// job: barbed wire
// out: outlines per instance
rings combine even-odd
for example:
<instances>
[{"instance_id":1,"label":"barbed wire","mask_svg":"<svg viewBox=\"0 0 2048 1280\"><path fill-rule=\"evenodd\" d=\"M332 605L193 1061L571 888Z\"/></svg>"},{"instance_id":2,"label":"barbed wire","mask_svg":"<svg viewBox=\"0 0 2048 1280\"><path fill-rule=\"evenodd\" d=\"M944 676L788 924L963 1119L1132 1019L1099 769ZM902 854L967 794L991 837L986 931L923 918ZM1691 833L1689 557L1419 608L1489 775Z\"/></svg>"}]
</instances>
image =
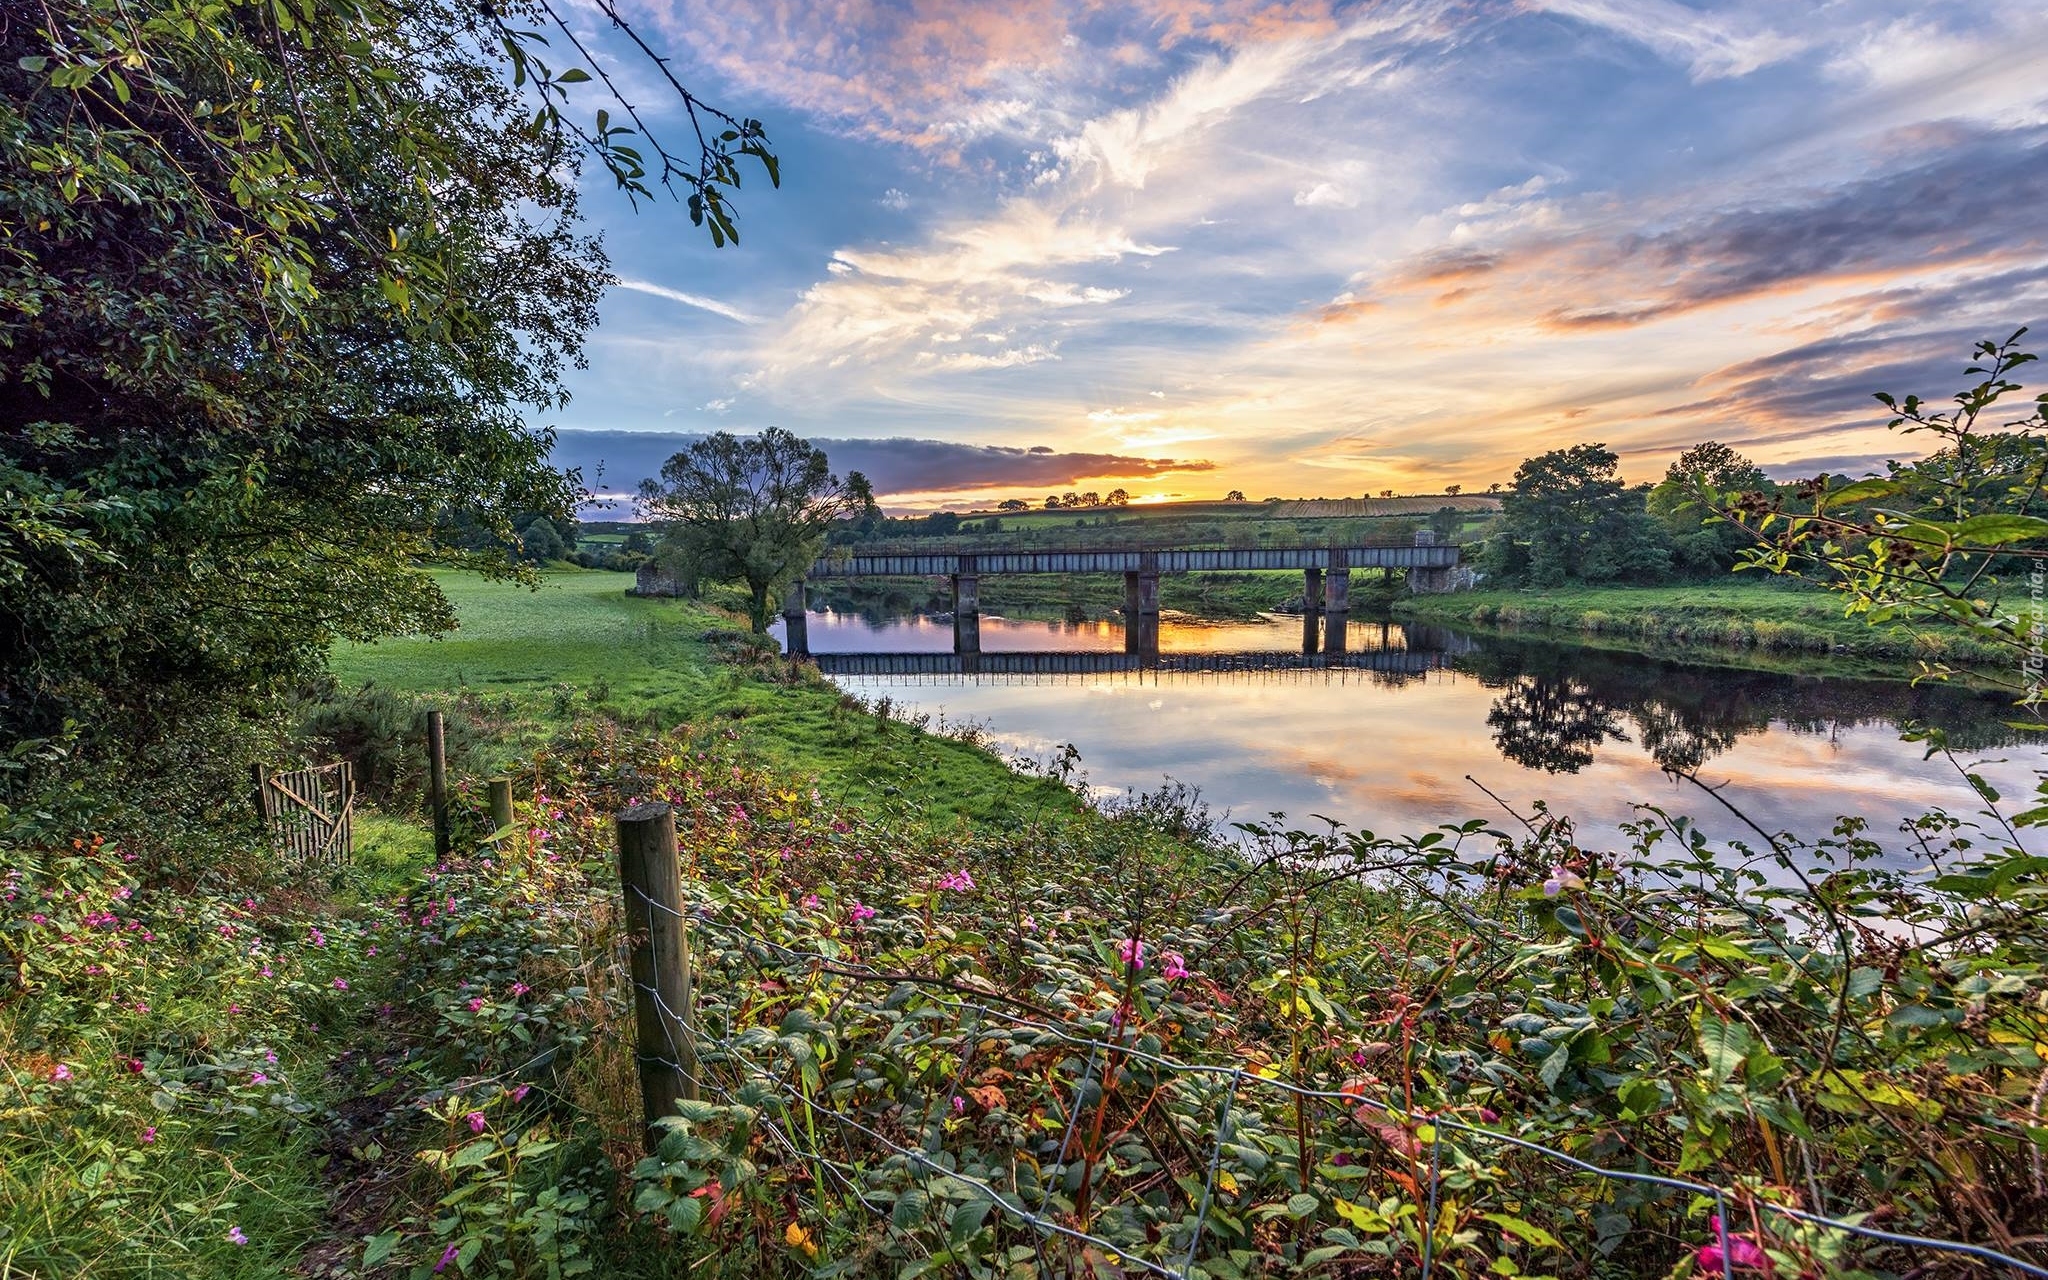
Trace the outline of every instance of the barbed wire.
<instances>
[{"instance_id":1,"label":"barbed wire","mask_svg":"<svg viewBox=\"0 0 2048 1280\"><path fill-rule=\"evenodd\" d=\"M1200 1243L1211 1209L1223 1151L1230 1139L1236 1094L1241 1088L1264 1089L1304 1101L1326 1102L1370 1111L1397 1122L1416 1139L1422 1126L1429 1127L1428 1215L1421 1227L1421 1280L1430 1280L1437 1260L1436 1223L1443 1140L1447 1130L1506 1145L1602 1180L1650 1185L1711 1198L1716 1206L1713 1224L1724 1280L1734 1276L1727 1207L1732 1196L1756 1212L1881 1243L1965 1256L2041 1280L2048 1280L2048 1268L1986 1246L1895 1232L1758 1198L1726 1187L1685 1178L1603 1166L1520 1135L1350 1091L1318 1089L1235 1065L1185 1062L1123 1042L1077 1034L1062 1024L933 990L932 985L971 990L990 999L1036 1009L1031 1003L930 976L887 972L841 955L787 946L703 910L678 910L653 899L637 886L627 886L646 907L753 948L850 980L920 986L932 1003L1035 1032L1088 1052L1053 1167L1063 1167L1096 1063L1102 1054L1143 1062L1180 1076L1218 1078L1226 1082L1214 1141L1187 1248L1177 1271L1132 1253L1131 1248L1069 1226L1047 1215L1051 1178L1041 1171L1039 1209L1008 1200L994 1185L939 1164L855 1119L790 1088L787 1080L764 1072L732 1037L711 1035L669 1007L660 992L635 980L633 985L653 1000L664 1016L663 1027L680 1026L694 1039L720 1047L743 1070L759 1076L776 1091L928 1171L934 1170L985 1193L997 1209L1030 1227L1043 1270L1043 1242L1049 1233L1094 1247L1166 1280L1194 1280ZM801 1148L786 1134L783 1140L799 1158L833 1168L827 1156ZM679 1071L687 1056L669 1034L670 1066ZM880 1212L857 1189L854 1193L871 1212Z\"/></svg>"}]
</instances>

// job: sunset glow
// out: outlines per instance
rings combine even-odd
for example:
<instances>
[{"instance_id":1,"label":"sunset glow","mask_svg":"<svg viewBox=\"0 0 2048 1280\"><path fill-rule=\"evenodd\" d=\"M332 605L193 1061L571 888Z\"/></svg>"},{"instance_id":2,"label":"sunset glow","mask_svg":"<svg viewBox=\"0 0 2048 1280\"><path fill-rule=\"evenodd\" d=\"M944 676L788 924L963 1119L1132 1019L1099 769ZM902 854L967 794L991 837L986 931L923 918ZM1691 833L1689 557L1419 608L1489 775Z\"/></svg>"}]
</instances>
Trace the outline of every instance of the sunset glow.
<instances>
[{"instance_id":1,"label":"sunset glow","mask_svg":"<svg viewBox=\"0 0 2048 1280\"><path fill-rule=\"evenodd\" d=\"M1703 437L1728 441L1781 475L1867 467L1898 451L1869 393L1951 393L1972 341L2040 318L2048 274L2040 211L2048 191L2048 15L2036 4L1683 5L1674 0L1341 4L1317 0L903 5L714 6L694 0L643 0L694 86L765 120L783 156L784 189L742 191L743 246L714 252L672 206L631 212L592 176L588 201L619 273L565 427L663 435L782 426L814 438L900 445L873 477L892 506L923 508L1168 477L1177 496L1352 494L1485 487L1535 450L1589 439L1609 443L1639 480ZM620 447L571 435L564 460L625 466ZM1015 466L948 461L960 447L1008 450Z\"/></svg>"}]
</instances>

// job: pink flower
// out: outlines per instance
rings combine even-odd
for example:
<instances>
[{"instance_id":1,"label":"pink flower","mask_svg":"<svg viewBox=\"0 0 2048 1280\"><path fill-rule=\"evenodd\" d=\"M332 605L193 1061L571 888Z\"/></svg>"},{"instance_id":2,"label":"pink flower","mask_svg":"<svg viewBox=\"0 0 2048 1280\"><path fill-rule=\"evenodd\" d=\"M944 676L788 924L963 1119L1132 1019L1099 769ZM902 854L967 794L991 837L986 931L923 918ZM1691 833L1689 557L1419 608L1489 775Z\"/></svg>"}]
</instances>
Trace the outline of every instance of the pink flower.
<instances>
[{"instance_id":1,"label":"pink flower","mask_svg":"<svg viewBox=\"0 0 2048 1280\"><path fill-rule=\"evenodd\" d=\"M40 925L47 923L47 916L41 913L31 914L30 920L33 924Z\"/></svg>"},{"instance_id":2,"label":"pink flower","mask_svg":"<svg viewBox=\"0 0 2048 1280\"><path fill-rule=\"evenodd\" d=\"M953 1095L951 1099L951 1106L956 1115L964 1112L965 1106L963 1098L958 1095Z\"/></svg>"},{"instance_id":3,"label":"pink flower","mask_svg":"<svg viewBox=\"0 0 2048 1280\"><path fill-rule=\"evenodd\" d=\"M139 1058L129 1058L125 1064L128 1071L132 1074L140 1074L144 1069L144 1063Z\"/></svg>"},{"instance_id":4,"label":"pink flower","mask_svg":"<svg viewBox=\"0 0 2048 1280\"><path fill-rule=\"evenodd\" d=\"M241 1012L239 1005L231 1002L227 1008L228 1015L233 1016L238 1016Z\"/></svg>"},{"instance_id":5,"label":"pink flower","mask_svg":"<svg viewBox=\"0 0 2048 1280\"><path fill-rule=\"evenodd\" d=\"M487 1120L482 1111L472 1111L467 1114L467 1120L472 1132L481 1133L486 1128Z\"/></svg>"},{"instance_id":6,"label":"pink flower","mask_svg":"<svg viewBox=\"0 0 2048 1280\"><path fill-rule=\"evenodd\" d=\"M1178 952L1162 952L1161 956L1163 977L1169 980L1176 980L1189 977L1191 972L1185 967L1184 957Z\"/></svg>"},{"instance_id":7,"label":"pink flower","mask_svg":"<svg viewBox=\"0 0 2048 1280\"><path fill-rule=\"evenodd\" d=\"M970 873L964 869L959 869L939 879L939 887L945 890L965 892L976 888L975 883Z\"/></svg>"},{"instance_id":8,"label":"pink flower","mask_svg":"<svg viewBox=\"0 0 2048 1280\"><path fill-rule=\"evenodd\" d=\"M1127 967L1133 970L1141 970L1145 967L1146 957L1144 943L1136 939L1127 938L1119 941L1117 945L1117 953Z\"/></svg>"},{"instance_id":9,"label":"pink flower","mask_svg":"<svg viewBox=\"0 0 2048 1280\"><path fill-rule=\"evenodd\" d=\"M437 1274L443 1271L456 1257L460 1248L454 1244L450 1244L432 1270Z\"/></svg>"},{"instance_id":10,"label":"pink flower","mask_svg":"<svg viewBox=\"0 0 2048 1280\"><path fill-rule=\"evenodd\" d=\"M736 823L745 823L749 821L749 815L742 805L735 805L733 812L733 821Z\"/></svg>"},{"instance_id":11,"label":"pink flower","mask_svg":"<svg viewBox=\"0 0 2048 1280\"><path fill-rule=\"evenodd\" d=\"M527 994L531 989L528 985L521 982L515 982L510 989L511 994L516 998Z\"/></svg>"},{"instance_id":12,"label":"pink flower","mask_svg":"<svg viewBox=\"0 0 2048 1280\"><path fill-rule=\"evenodd\" d=\"M521 1084L511 1092L512 1101L515 1103L521 1102L527 1095L530 1091L531 1086L525 1084Z\"/></svg>"},{"instance_id":13,"label":"pink flower","mask_svg":"<svg viewBox=\"0 0 2048 1280\"><path fill-rule=\"evenodd\" d=\"M857 900L851 903L848 912L849 917L853 923L857 925L864 921L873 917L877 914L876 910L866 906Z\"/></svg>"},{"instance_id":14,"label":"pink flower","mask_svg":"<svg viewBox=\"0 0 2048 1280\"><path fill-rule=\"evenodd\" d=\"M377 954L378 950L375 945L370 945L366 951L366 955L373 956Z\"/></svg>"},{"instance_id":15,"label":"pink flower","mask_svg":"<svg viewBox=\"0 0 2048 1280\"><path fill-rule=\"evenodd\" d=\"M310 940L312 945L316 947L324 947L327 943L323 932L317 927L310 928Z\"/></svg>"},{"instance_id":16,"label":"pink flower","mask_svg":"<svg viewBox=\"0 0 2048 1280\"><path fill-rule=\"evenodd\" d=\"M244 1246L248 1245L248 1239L238 1226L231 1226L228 1233L228 1239L237 1246Z\"/></svg>"},{"instance_id":17,"label":"pink flower","mask_svg":"<svg viewBox=\"0 0 2048 1280\"><path fill-rule=\"evenodd\" d=\"M1586 886L1584 880L1574 872L1562 866L1552 866L1549 878L1544 881L1542 888L1545 897L1555 897L1566 891L1583 890Z\"/></svg>"},{"instance_id":18,"label":"pink flower","mask_svg":"<svg viewBox=\"0 0 2048 1280\"><path fill-rule=\"evenodd\" d=\"M480 1012L485 1003L483 997L473 997L467 1003L468 1010L473 1013Z\"/></svg>"},{"instance_id":19,"label":"pink flower","mask_svg":"<svg viewBox=\"0 0 2048 1280\"><path fill-rule=\"evenodd\" d=\"M60 1063L51 1070L50 1077L53 1081L65 1081L71 1079L72 1073L68 1065Z\"/></svg>"},{"instance_id":20,"label":"pink flower","mask_svg":"<svg viewBox=\"0 0 2048 1280\"><path fill-rule=\"evenodd\" d=\"M1735 1269L1768 1269L1771 1261L1762 1249L1746 1237L1729 1235L1724 1232L1720 1217L1714 1214L1709 1221L1717 1241L1725 1239L1727 1243L1726 1261ZM1697 1255L1697 1268L1704 1273L1717 1273L1723 1269L1724 1254L1720 1243L1714 1243L1699 1248Z\"/></svg>"},{"instance_id":21,"label":"pink flower","mask_svg":"<svg viewBox=\"0 0 2048 1280\"><path fill-rule=\"evenodd\" d=\"M145 1144L152 1144L156 1141L157 1131L155 1126L147 1126L140 1136L140 1141Z\"/></svg>"},{"instance_id":22,"label":"pink flower","mask_svg":"<svg viewBox=\"0 0 2048 1280\"><path fill-rule=\"evenodd\" d=\"M332 980L332 986L337 990L347 990L349 985L346 979L338 976Z\"/></svg>"},{"instance_id":23,"label":"pink flower","mask_svg":"<svg viewBox=\"0 0 2048 1280\"><path fill-rule=\"evenodd\" d=\"M1022 916L1020 923L1023 931L1034 931L1037 926L1034 918L1031 914L1027 913Z\"/></svg>"},{"instance_id":24,"label":"pink flower","mask_svg":"<svg viewBox=\"0 0 2048 1280\"><path fill-rule=\"evenodd\" d=\"M807 910L818 910L822 904L820 897L815 892L804 896L800 905Z\"/></svg>"},{"instance_id":25,"label":"pink flower","mask_svg":"<svg viewBox=\"0 0 2048 1280\"><path fill-rule=\"evenodd\" d=\"M268 1082L267 1074L259 1070L251 1073L250 1083L253 1085L260 1085Z\"/></svg>"}]
</instances>

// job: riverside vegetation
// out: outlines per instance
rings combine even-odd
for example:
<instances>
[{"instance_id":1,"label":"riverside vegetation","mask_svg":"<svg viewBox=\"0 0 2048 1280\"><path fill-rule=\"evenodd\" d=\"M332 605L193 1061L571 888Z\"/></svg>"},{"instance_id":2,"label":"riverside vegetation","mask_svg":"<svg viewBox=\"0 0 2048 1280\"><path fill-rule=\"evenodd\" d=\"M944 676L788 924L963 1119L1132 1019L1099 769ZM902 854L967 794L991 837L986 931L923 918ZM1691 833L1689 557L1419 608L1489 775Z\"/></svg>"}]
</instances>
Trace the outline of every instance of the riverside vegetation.
<instances>
[{"instance_id":1,"label":"riverside vegetation","mask_svg":"<svg viewBox=\"0 0 2048 1280\"><path fill-rule=\"evenodd\" d=\"M35 841L61 813L13 814L4 932L14 987L0 1014L12 1098L0 1147L0 1257L23 1274L923 1274L1110 1274L1138 1259L1179 1266L1208 1187L1197 1269L1206 1274L1412 1274L1425 1247L1446 1274L1683 1275L1701 1268L1712 1207L1684 1193L1586 1178L1452 1124L1543 1143L1597 1164L1728 1184L1732 1255L1778 1275L1902 1275L1932 1258L1770 1218L1754 1206L1777 1201L2040 1257L2047 1032L2038 859L1992 817L1929 815L1911 835L1939 875L1921 883L1884 869L1856 820L1822 840L1712 849L1682 822L1647 809L1625 848L1582 848L1561 816L1456 824L1411 838L1270 828L1229 847L1186 796L1161 795L1101 813L1073 794L1070 765L1023 777L968 743L883 717L771 658L699 606L617 598L618 576L560 574L542 597L487 586L457 595L475 638L344 651L339 671L443 691L459 763L519 779L518 822L494 833L465 797L454 859L433 864L407 820L417 765L376 772L386 806L358 866L327 882L273 866L233 824L126 823L118 840ZM709 1087L648 1157L639 1151L628 993L614 964L619 908L609 815L647 797L676 806L695 928ZM307 730L367 755L410 729L422 695L372 689L315 708ZM1034 1237L983 1188L1113 1243L1116 1254ZM1244 1069L1213 1176L1208 1167L1224 1086L1156 1059ZM965 814L934 803L965 770L1008 804ZM1319 1091L1314 1101L1256 1087L1262 1077ZM606 689L588 644L606 629ZM1433 1217L1427 1163L1440 1136Z\"/></svg>"}]
</instances>

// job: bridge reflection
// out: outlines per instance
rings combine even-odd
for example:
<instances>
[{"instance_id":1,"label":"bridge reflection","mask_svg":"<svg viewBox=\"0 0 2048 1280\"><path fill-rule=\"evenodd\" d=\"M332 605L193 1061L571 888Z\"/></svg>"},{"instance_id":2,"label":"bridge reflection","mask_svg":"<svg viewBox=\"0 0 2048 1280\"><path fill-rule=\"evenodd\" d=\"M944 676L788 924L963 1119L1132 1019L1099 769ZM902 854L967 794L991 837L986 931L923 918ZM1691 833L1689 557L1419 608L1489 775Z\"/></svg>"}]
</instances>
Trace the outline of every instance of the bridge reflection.
<instances>
[{"instance_id":1,"label":"bridge reflection","mask_svg":"<svg viewBox=\"0 0 2048 1280\"><path fill-rule=\"evenodd\" d=\"M1412 677L1443 669L1475 646L1468 637L1434 628L1408 627L1397 644L1387 628L1356 649L1294 652L1269 650L1160 652L1156 641L1121 652L1059 650L1010 652L861 652L806 655L822 674L835 677L906 678L1007 678L1024 679L1129 675L1186 676L1249 674L1273 676L1355 672L1395 677Z\"/></svg>"}]
</instances>

